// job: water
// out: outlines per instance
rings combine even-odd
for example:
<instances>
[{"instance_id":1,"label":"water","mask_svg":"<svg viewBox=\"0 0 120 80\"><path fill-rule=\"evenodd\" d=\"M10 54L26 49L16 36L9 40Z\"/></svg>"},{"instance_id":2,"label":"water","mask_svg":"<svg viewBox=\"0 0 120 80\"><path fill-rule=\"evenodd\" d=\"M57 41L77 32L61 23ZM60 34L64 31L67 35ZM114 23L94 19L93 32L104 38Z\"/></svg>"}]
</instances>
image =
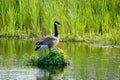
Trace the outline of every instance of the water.
<instances>
[{"instance_id":1,"label":"water","mask_svg":"<svg viewBox=\"0 0 120 80\"><path fill-rule=\"evenodd\" d=\"M119 80L120 78L120 47L117 45L103 45L99 44L81 43L71 43L73 42L62 43L61 41L57 47L61 48L65 53L70 61L70 65L68 66L64 69L59 68L55 69L54 68L46 70L47 69L41 69L36 67L30 66L26 66L24 62L25 58L25 55L35 55L45 50L42 49L37 52L35 51L35 47L34 45L35 41L29 40L13 40L1 39L0 42L0 80Z\"/></svg>"}]
</instances>

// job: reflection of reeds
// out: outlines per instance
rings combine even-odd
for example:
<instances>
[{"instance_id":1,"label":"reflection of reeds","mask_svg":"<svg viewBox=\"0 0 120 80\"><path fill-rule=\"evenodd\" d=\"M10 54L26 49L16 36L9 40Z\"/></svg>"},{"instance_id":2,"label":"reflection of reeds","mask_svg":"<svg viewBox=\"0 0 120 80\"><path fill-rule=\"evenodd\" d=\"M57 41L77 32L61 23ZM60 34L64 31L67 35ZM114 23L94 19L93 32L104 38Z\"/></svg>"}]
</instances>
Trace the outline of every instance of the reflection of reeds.
<instances>
[{"instance_id":1,"label":"reflection of reeds","mask_svg":"<svg viewBox=\"0 0 120 80\"><path fill-rule=\"evenodd\" d=\"M41 0L1 0L0 3L0 35L11 36L17 36L21 37L23 36L25 37L40 36L48 34L52 34L53 30L52 26L54 21L57 20L61 21L63 25L62 24L63 27L60 32L62 36L60 37L64 40L65 39L77 40L82 39L91 39L110 38L108 39L115 41L112 43L116 43L116 40L118 40L120 35L118 35L120 31L119 32L120 22L120 9L119 11L120 5L119 7L120 1L118 0L92 0L73 0L49 0L45 1ZM113 35L117 35L119 36L114 36L113 38ZM110 33L113 32L112 34Z\"/></svg>"}]
</instances>

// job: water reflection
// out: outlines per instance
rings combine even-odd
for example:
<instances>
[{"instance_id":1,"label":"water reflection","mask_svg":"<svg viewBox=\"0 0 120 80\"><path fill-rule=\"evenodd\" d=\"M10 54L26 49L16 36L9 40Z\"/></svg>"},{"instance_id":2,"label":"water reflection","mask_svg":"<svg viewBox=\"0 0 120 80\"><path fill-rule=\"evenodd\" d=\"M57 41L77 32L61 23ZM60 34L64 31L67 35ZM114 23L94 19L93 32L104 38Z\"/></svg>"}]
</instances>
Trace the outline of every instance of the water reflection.
<instances>
[{"instance_id":1,"label":"water reflection","mask_svg":"<svg viewBox=\"0 0 120 80\"><path fill-rule=\"evenodd\" d=\"M24 55L26 54L30 56L32 55L36 55L38 53L42 53L43 50L42 49L37 52L33 50L35 49L34 43L36 42L29 40L11 40L1 39L0 42L0 80L46 80L50 79L72 80L119 80L120 78L120 48L118 47L101 47L100 45L96 47L96 44L80 43L70 43L72 42L66 43L60 42L58 46L57 47L61 48L65 53L67 57L70 61L70 67L69 65L66 69L62 68L59 68L55 70L53 69L55 68L48 69L50 68L41 69L43 68L37 68L26 66L24 66ZM53 74L56 73L55 75Z\"/></svg>"},{"instance_id":2,"label":"water reflection","mask_svg":"<svg viewBox=\"0 0 120 80\"><path fill-rule=\"evenodd\" d=\"M5 67L4 68L0 68L0 80L36 80L36 76L34 75L37 75L38 71L38 69L36 68L20 67L8 67L10 68Z\"/></svg>"},{"instance_id":3,"label":"water reflection","mask_svg":"<svg viewBox=\"0 0 120 80\"><path fill-rule=\"evenodd\" d=\"M64 74L64 68L60 67L47 67L41 68L27 67L12 67L8 68L0 68L0 80L55 80L62 79L62 78Z\"/></svg>"},{"instance_id":4,"label":"water reflection","mask_svg":"<svg viewBox=\"0 0 120 80\"><path fill-rule=\"evenodd\" d=\"M43 68L43 66L39 68L45 72L45 73L43 77L39 77L38 75L37 80L55 80L62 79L62 75L64 74L64 69L65 67L60 66L62 67L58 66L60 67L52 66L45 66Z\"/></svg>"}]
</instances>

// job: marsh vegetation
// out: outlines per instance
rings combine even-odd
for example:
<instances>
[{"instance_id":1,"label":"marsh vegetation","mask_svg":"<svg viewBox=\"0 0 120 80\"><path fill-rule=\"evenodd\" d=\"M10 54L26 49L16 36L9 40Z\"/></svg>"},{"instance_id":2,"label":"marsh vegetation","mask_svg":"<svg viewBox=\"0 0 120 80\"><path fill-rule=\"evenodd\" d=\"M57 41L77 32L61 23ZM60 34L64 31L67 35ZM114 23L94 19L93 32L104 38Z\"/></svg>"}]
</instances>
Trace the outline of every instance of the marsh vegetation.
<instances>
[{"instance_id":1,"label":"marsh vegetation","mask_svg":"<svg viewBox=\"0 0 120 80\"><path fill-rule=\"evenodd\" d=\"M82 40L88 41L86 40L101 41L110 41L110 43L115 44L119 44L120 42L120 5L120 1L118 0L71 0L25 0L0 0L0 36L3 37L7 37L26 38L31 38L40 37L44 35L50 34L51 36L53 33L53 23L55 20L59 20L62 24L62 27L60 31L61 36L61 40L66 41L64 40L68 40L77 41Z\"/></svg>"}]
</instances>

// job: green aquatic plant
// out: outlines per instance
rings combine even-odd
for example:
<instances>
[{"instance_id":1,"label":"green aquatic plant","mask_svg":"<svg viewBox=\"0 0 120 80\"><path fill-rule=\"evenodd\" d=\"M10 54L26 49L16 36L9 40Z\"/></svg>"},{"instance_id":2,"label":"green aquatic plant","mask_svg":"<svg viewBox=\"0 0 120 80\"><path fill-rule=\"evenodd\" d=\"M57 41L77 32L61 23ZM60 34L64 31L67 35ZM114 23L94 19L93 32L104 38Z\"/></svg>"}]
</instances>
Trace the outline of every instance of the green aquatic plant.
<instances>
[{"instance_id":1,"label":"green aquatic plant","mask_svg":"<svg viewBox=\"0 0 120 80\"><path fill-rule=\"evenodd\" d=\"M64 65L68 64L66 60L63 52L55 51L50 51L48 55L47 55L42 58L38 58L38 66L44 66L42 65L51 66L49 65L56 66L66 66Z\"/></svg>"},{"instance_id":2,"label":"green aquatic plant","mask_svg":"<svg viewBox=\"0 0 120 80\"><path fill-rule=\"evenodd\" d=\"M24 57L28 57L26 61L25 60L26 64L27 65L32 66L36 66L43 70L47 71L48 73L49 71L49 75L48 78L51 78L60 74L63 74L64 73L64 69L68 64L69 66L69 61L67 60L65 55L64 52L63 52L59 49L60 50L56 49L58 50L52 50L48 53L50 54L44 53L40 53L37 55L26 56Z\"/></svg>"},{"instance_id":3,"label":"green aquatic plant","mask_svg":"<svg viewBox=\"0 0 120 80\"><path fill-rule=\"evenodd\" d=\"M41 54L35 55L27 56L27 59L24 59L27 61L25 61L27 65L31 65L41 67L43 67L48 66L46 67L50 66L54 66L53 67L55 66L58 67L62 67L68 65L69 63L69 62L66 58L65 54L63 52L55 50L52 50L48 53L50 54L43 54L45 55Z\"/></svg>"}]
</instances>

